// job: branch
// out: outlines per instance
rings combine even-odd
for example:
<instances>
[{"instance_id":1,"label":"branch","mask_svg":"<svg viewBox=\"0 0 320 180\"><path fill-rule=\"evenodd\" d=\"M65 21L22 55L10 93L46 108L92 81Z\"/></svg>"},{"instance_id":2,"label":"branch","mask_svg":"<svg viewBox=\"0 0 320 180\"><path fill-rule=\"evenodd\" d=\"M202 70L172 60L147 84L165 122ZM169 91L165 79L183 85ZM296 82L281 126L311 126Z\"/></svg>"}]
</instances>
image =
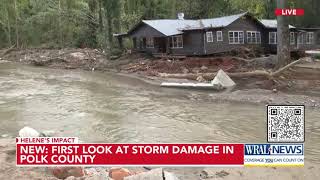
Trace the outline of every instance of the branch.
<instances>
[{"instance_id":1,"label":"branch","mask_svg":"<svg viewBox=\"0 0 320 180\"><path fill-rule=\"evenodd\" d=\"M279 75L286 70L295 65L298 63L299 63L303 60L302 59L298 59L300 60L297 60L283 67L276 71L271 73L271 76L274 77L275 77Z\"/></svg>"}]
</instances>

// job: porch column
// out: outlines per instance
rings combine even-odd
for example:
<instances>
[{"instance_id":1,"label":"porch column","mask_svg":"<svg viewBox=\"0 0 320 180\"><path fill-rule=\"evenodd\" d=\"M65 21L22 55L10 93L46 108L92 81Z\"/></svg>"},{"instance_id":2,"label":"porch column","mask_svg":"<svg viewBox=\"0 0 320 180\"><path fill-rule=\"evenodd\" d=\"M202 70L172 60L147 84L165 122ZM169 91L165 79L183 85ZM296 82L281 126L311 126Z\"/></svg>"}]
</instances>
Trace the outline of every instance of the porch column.
<instances>
[{"instance_id":1,"label":"porch column","mask_svg":"<svg viewBox=\"0 0 320 180\"><path fill-rule=\"evenodd\" d=\"M170 43L171 37L166 37L166 42L167 40L166 47L166 54L169 54L170 52L169 53L170 49Z\"/></svg>"}]
</instances>

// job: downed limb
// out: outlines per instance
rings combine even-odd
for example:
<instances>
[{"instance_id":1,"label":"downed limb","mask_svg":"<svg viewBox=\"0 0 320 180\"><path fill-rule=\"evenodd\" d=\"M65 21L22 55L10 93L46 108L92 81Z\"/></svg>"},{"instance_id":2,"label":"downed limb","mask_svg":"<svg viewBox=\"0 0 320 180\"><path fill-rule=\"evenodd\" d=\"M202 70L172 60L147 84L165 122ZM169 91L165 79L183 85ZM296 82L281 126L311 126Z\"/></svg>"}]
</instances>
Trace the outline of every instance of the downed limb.
<instances>
[{"instance_id":1,"label":"downed limb","mask_svg":"<svg viewBox=\"0 0 320 180\"><path fill-rule=\"evenodd\" d=\"M271 72L271 73L264 70L257 70L249 72L229 73L226 74L229 76L234 78L238 78L257 77L265 77L269 79L273 79L274 77L278 76L291 67L302 61L300 58L299 60L295 61L280 69L274 72ZM158 74L160 77L167 78L188 79L197 80L197 77L201 76L206 79L209 80L213 79L216 75L218 73L199 73L195 74L191 73L183 74L174 74L160 73Z\"/></svg>"},{"instance_id":2,"label":"downed limb","mask_svg":"<svg viewBox=\"0 0 320 180\"><path fill-rule=\"evenodd\" d=\"M300 60L297 60L283 67L276 71L271 73L271 76L274 77L278 76L279 75L291 67L301 62L302 60L303 59L298 59Z\"/></svg>"}]
</instances>

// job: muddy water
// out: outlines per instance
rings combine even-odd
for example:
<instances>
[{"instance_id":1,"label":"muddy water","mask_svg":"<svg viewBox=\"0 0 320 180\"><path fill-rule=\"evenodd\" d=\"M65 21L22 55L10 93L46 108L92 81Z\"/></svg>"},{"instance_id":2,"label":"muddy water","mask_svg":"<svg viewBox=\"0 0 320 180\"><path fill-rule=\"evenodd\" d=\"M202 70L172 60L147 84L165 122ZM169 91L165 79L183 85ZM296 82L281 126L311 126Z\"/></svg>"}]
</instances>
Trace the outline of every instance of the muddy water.
<instances>
[{"instance_id":1,"label":"muddy water","mask_svg":"<svg viewBox=\"0 0 320 180\"><path fill-rule=\"evenodd\" d=\"M193 96L208 94L208 92L202 92L168 89L162 89L156 86L147 84L142 81L112 74L91 72L58 70L32 67L6 63L0 63L0 134L8 134L14 137L22 126L30 126L41 131L52 130L63 136L76 136L87 142L151 143L266 143L266 107L262 105L252 105L228 103L215 103L207 101L193 100ZM319 110L306 109L306 150L307 158L315 162L320 162L320 114Z\"/></svg>"}]
</instances>

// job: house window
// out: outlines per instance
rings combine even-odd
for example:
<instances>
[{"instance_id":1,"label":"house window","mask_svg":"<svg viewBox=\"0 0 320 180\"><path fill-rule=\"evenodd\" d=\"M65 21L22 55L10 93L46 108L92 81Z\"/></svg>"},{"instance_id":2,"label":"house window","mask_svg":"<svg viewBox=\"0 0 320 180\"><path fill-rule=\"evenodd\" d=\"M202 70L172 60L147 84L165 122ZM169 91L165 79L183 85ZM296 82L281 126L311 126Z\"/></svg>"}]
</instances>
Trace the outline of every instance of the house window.
<instances>
[{"instance_id":1,"label":"house window","mask_svg":"<svg viewBox=\"0 0 320 180\"><path fill-rule=\"evenodd\" d=\"M313 32L309 32L307 33L306 42L308 44L313 44L314 34Z\"/></svg>"},{"instance_id":2,"label":"house window","mask_svg":"<svg viewBox=\"0 0 320 180\"><path fill-rule=\"evenodd\" d=\"M303 44L304 39L304 35L301 33L299 33L298 38L298 44Z\"/></svg>"},{"instance_id":3,"label":"house window","mask_svg":"<svg viewBox=\"0 0 320 180\"><path fill-rule=\"evenodd\" d=\"M295 44L295 33L294 32L290 32L290 44L293 45Z\"/></svg>"},{"instance_id":4,"label":"house window","mask_svg":"<svg viewBox=\"0 0 320 180\"><path fill-rule=\"evenodd\" d=\"M277 44L277 32L269 32L269 44Z\"/></svg>"},{"instance_id":5,"label":"house window","mask_svg":"<svg viewBox=\"0 0 320 180\"><path fill-rule=\"evenodd\" d=\"M210 32L206 32L207 43L208 42L213 42L213 34L210 30Z\"/></svg>"},{"instance_id":6,"label":"house window","mask_svg":"<svg viewBox=\"0 0 320 180\"><path fill-rule=\"evenodd\" d=\"M261 42L261 33L256 31L248 31L247 34L247 40L248 44L260 44Z\"/></svg>"},{"instance_id":7,"label":"house window","mask_svg":"<svg viewBox=\"0 0 320 180\"><path fill-rule=\"evenodd\" d=\"M183 48L183 39L182 35L178 35L180 36L172 36L172 42L171 47L174 48Z\"/></svg>"},{"instance_id":8,"label":"house window","mask_svg":"<svg viewBox=\"0 0 320 180\"><path fill-rule=\"evenodd\" d=\"M217 41L223 41L223 35L222 31L218 31L216 32L217 36Z\"/></svg>"},{"instance_id":9,"label":"house window","mask_svg":"<svg viewBox=\"0 0 320 180\"><path fill-rule=\"evenodd\" d=\"M242 31L229 31L229 44L244 44L244 32Z\"/></svg>"},{"instance_id":10,"label":"house window","mask_svg":"<svg viewBox=\"0 0 320 180\"><path fill-rule=\"evenodd\" d=\"M149 48L154 48L154 38L146 38L146 47Z\"/></svg>"}]
</instances>

